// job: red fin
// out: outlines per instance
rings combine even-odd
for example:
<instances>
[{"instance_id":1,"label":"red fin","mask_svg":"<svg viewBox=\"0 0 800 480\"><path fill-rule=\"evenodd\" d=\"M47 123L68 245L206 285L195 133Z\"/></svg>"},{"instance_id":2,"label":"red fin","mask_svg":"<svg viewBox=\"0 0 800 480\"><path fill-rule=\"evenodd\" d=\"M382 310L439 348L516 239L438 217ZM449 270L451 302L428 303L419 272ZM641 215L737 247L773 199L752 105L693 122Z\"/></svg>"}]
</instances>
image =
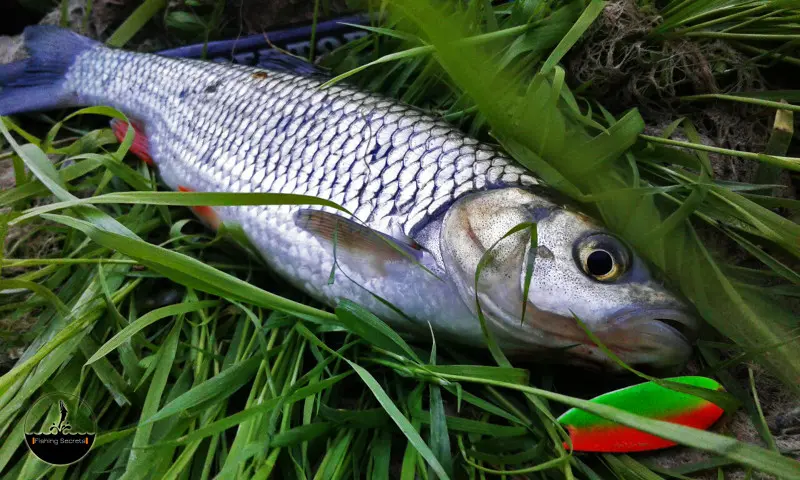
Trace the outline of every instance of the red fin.
<instances>
[{"instance_id":1,"label":"red fin","mask_svg":"<svg viewBox=\"0 0 800 480\"><path fill-rule=\"evenodd\" d=\"M214 229L217 229L221 223L218 215L211 206L195 206L194 207L190 207L199 218L210 227ZM183 192L194 192L195 190L184 186L178 185L178 191Z\"/></svg>"},{"instance_id":2,"label":"red fin","mask_svg":"<svg viewBox=\"0 0 800 480\"><path fill-rule=\"evenodd\" d=\"M148 140L144 134L142 125L132 120L131 125L133 126L135 134L134 140L130 148L130 152L137 156L148 165L154 165L152 158L149 153ZM111 128L119 142L122 142L125 137L129 123L116 119L112 119L111 124Z\"/></svg>"}]
</instances>

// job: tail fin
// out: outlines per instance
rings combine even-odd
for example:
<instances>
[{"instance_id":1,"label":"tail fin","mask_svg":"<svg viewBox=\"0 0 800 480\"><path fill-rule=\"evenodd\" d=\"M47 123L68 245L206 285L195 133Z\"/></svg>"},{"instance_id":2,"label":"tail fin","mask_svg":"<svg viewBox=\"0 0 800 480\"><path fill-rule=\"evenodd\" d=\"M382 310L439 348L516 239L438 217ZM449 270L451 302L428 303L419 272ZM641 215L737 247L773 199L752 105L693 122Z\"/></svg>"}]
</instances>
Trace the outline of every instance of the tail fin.
<instances>
[{"instance_id":1,"label":"tail fin","mask_svg":"<svg viewBox=\"0 0 800 480\"><path fill-rule=\"evenodd\" d=\"M24 60L0 66L0 116L30 111L45 110L61 107L70 106L72 95L63 88L66 74L78 55L100 43L68 30L52 26L32 26L26 28L24 32L25 45L30 57Z\"/></svg>"}]
</instances>

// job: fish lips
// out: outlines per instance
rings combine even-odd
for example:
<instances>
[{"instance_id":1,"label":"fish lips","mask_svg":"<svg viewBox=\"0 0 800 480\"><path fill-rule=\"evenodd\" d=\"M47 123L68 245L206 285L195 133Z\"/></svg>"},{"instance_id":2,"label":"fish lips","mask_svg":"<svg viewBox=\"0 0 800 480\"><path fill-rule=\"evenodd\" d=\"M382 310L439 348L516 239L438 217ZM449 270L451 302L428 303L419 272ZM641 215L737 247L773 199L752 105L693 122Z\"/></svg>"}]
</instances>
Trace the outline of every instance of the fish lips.
<instances>
[{"instance_id":1,"label":"fish lips","mask_svg":"<svg viewBox=\"0 0 800 480\"><path fill-rule=\"evenodd\" d=\"M604 329L595 332L601 340L614 350L624 354L621 356L631 358L636 363L646 363L656 367L660 366L665 367L681 364L688 359L692 351L692 343L696 340L699 324L697 316L682 308L628 308L616 313Z\"/></svg>"}]
</instances>

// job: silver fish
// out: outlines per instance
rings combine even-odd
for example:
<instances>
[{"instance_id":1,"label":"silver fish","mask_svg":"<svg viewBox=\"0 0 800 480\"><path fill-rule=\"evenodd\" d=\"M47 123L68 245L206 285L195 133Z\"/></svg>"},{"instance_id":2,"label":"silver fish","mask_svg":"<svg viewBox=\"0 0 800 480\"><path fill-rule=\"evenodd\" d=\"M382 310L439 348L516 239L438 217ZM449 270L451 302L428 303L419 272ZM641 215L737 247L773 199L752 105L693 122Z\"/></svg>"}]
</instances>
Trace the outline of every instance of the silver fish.
<instances>
[{"instance_id":1,"label":"silver fish","mask_svg":"<svg viewBox=\"0 0 800 480\"><path fill-rule=\"evenodd\" d=\"M350 219L327 207L287 206L215 207L207 221L239 224L271 267L296 286L331 306L345 298L359 303L394 326L429 338L431 327L436 337L474 346L486 344L477 313L476 298L499 345L510 355L529 357L561 351L566 362L614 366L577 326L573 313L626 362L661 367L681 364L689 355L697 322L686 303L655 281L644 262L628 246L590 218L554 199L534 178L496 148L470 138L446 122L394 100L341 85L320 89L324 77L293 72L289 61L270 70L114 50L65 30L34 26L25 31L29 60L0 69L0 115L62 106L111 105L142 124L148 152L169 188L207 192L269 192L311 195L336 202L355 214ZM538 245L530 249L530 229L503 238L514 226L527 222L536 223ZM476 293L475 274L482 257L497 244L481 276ZM527 266L534 265L528 293L524 298ZM328 282L335 260L334 282Z\"/></svg>"}]
</instances>

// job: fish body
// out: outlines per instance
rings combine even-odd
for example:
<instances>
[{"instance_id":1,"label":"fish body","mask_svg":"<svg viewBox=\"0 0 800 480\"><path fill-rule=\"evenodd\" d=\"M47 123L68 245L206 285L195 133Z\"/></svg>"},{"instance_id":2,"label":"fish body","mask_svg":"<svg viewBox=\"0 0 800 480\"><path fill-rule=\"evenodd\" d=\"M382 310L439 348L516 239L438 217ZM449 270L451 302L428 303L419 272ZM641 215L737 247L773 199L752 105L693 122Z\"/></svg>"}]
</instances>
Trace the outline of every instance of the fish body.
<instances>
[{"instance_id":1,"label":"fish body","mask_svg":"<svg viewBox=\"0 0 800 480\"><path fill-rule=\"evenodd\" d=\"M653 280L643 262L591 219L553 200L536 180L495 147L473 140L448 123L395 100L342 85L321 88L325 78L287 61L266 69L113 50L64 30L42 27L25 32L31 56L24 72L0 73L0 114L64 106L111 105L140 123L149 154L165 184L174 190L209 192L263 192L310 195L338 203L354 215L348 219L332 208L293 205L213 207L214 221L240 225L271 267L296 286L331 306L344 298L358 302L396 327L472 345L485 344L475 303L479 299L490 327L505 351L524 355L544 349L567 349L570 360L609 363L577 326L572 315L578 315L626 361L661 365L681 362L691 352L683 332L675 326L696 327L684 303ZM498 249L476 289L474 278L479 261L493 245ZM503 238L516 224L537 224L537 245L529 246L530 229ZM50 95L34 94L28 85L35 80L43 84ZM529 295L525 298L522 280L530 277ZM73 54L54 58L55 47ZM526 265L533 265L532 277L526 274Z\"/></svg>"}]
</instances>

